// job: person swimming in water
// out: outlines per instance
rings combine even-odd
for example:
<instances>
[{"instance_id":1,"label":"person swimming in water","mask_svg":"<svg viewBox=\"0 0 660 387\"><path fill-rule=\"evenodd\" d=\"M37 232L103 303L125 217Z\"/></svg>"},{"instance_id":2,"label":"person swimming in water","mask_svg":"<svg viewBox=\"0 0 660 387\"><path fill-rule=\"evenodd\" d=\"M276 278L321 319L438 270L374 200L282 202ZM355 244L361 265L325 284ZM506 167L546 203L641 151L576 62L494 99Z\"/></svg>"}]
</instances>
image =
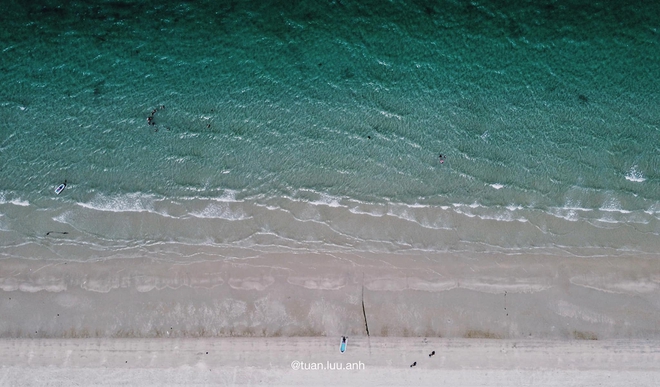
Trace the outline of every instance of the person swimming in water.
<instances>
[{"instance_id":1,"label":"person swimming in water","mask_svg":"<svg viewBox=\"0 0 660 387\"><path fill-rule=\"evenodd\" d=\"M440 163L443 164L445 159L445 155L444 157L441 153L439 156Z\"/></svg>"}]
</instances>

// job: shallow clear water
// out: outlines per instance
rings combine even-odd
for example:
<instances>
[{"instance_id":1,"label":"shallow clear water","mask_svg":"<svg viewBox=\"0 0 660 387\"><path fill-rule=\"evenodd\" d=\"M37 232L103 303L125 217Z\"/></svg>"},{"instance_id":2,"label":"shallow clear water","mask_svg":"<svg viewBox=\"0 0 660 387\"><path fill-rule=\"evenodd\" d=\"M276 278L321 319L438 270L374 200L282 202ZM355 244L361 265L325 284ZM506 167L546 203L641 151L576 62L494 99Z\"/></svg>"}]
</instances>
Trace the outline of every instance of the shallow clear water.
<instances>
[{"instance_id":1,"label":"shallow clear water","mask_svg":"<svg viewBox=\"0 0 660 387\"><path fill-rule=\"evenodd\" d=\"M64 6L48 1L9 5L0 18L0 252L4 256L20 255L89 257L91 251L157 247L165 252L200 244L222 247L229 257L234 250L468 251L543 251L552 253L601 254L655 252L660 246L660 100L658 93L660 70L659 4L606 5L581 2L496 6L488 2L261 2L71 2ZM65 178L69 185L59 197L53 191Z\"/></svg>"}]
</instances>

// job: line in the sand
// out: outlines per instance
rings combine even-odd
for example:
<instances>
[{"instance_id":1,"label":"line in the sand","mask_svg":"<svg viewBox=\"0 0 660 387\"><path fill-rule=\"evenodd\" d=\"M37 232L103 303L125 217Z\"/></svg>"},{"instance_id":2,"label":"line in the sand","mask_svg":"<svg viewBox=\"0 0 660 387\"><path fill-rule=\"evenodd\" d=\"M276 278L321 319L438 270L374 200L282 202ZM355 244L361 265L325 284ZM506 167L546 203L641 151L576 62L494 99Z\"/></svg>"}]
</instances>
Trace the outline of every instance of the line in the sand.
<instances>
[{"instance_id":1,"label":"line in the sand","mask_svg":"<svg viewBox=\"0 0 660 387\"><path fill-rule=\"evenodd\" d=\"M370 336L369 332L368 323L366 315L366 313L364 301L364 282L362 285L362 295L361 293L362 309L365 323L365 327L366 333L368 337Z\"/></svg>"}]
</instances>

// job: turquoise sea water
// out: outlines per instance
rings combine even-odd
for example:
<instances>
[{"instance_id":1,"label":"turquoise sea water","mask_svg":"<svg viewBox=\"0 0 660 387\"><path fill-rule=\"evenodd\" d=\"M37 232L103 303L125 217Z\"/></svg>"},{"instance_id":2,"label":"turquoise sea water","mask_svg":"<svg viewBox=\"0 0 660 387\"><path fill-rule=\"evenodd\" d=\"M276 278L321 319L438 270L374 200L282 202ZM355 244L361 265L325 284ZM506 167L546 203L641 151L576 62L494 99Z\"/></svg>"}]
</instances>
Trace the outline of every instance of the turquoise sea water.
<instances>
[{"instance_id":1,"label":"turquoise sea water","mask_svg":"<svg viewBox=\"0 0 660 387\"><path fill-rule=\"evenodd\" d=\"M70 1L4 2L0 21L0 256L67 257L81 259L110 254L140 255L147 251L194 256L181 246L217 246L221 257L250 255L262 251L466 251L536 252L590 255L658 252L660 238L660 6L641 2L617 2L349 1L282 2ZM66 179L69 185L59 197L53 189Z\"/></svg>"}]
</instances>

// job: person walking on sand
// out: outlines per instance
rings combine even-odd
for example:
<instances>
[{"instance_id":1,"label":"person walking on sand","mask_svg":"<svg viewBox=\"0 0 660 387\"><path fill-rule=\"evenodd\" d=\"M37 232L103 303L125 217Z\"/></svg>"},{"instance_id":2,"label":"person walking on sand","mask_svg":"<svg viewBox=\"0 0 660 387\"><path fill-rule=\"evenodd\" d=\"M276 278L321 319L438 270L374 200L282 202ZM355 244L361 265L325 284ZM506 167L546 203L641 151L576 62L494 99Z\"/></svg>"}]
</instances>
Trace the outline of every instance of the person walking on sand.
<instances>
[{"instance_id":1,"label":"person walking on sand","mask_svg":"<svg viewBox=\"0 0 660 387\"><path fill-rule=\"evenodd\" d=\"M416 364L418 363L414 362L410 365L411 368L415 366L416 366Z\"/></svg>"},{"instance_id":2,"label":"person walking on sand","mask_svg":"<svg viewBox=\"0 0 660 387\"><path fill-rule=\"evenodd\" d=\"M435 351L432 351L429 355L429 357L433 357L431 356L435 355Z\"/></svg>"}]
</instances>

